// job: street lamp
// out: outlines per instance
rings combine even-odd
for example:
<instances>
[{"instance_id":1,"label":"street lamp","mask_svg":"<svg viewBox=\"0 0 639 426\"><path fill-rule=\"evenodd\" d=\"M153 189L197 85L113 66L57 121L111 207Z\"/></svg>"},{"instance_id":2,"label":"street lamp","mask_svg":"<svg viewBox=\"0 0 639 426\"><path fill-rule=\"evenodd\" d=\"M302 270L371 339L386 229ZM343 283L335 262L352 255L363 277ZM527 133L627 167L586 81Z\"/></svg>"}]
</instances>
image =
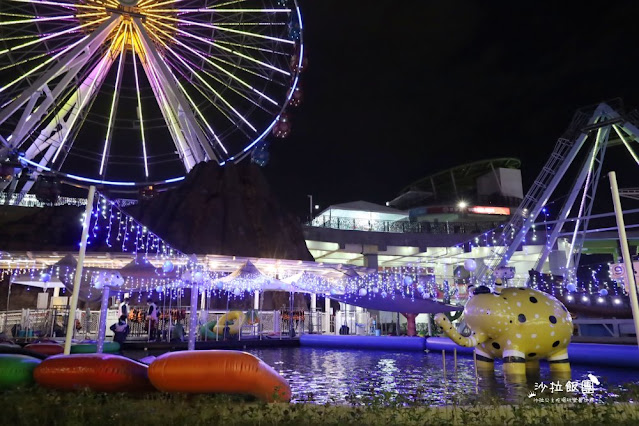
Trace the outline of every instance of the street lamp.
<instances>
[{"instance_id":1,"label":"street lamp","mask_svg":"<svg viewBox=\"0 0 639 426\"><path fill-rule=\"evenodd\" d=\"M311 195L307 195L307 196L309 199L309 224L312 222L313 218L313 196Z\"/></svg>"}]
</instances>

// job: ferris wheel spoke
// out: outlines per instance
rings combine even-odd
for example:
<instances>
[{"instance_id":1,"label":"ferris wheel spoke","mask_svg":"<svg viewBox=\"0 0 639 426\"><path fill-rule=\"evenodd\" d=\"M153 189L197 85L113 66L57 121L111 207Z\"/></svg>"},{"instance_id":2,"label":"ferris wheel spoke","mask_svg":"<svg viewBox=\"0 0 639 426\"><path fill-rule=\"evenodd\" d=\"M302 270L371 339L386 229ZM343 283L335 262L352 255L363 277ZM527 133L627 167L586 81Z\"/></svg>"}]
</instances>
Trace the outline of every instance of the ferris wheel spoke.
<instances>
[{"instance_id":1,"label":"ferris wheel spoke","mask_svg":"<svg viewBox=\"0 0 639 426\"><path fill-rule=\"evenodd\" d=\"M100 10L100 11L104 10L104 6L100 7L100 6L78 3L67 3L58 1L44 0L7 0L16 3L28 3L36 5L59 6L59 7L77 9L85 9Z\"/></svg>"},{"instance_id":2,"label":"ferris wheel spoke","mask_svg":"<svg viewBox=\"0 0 639 426\"><path fill-rule=\"evenodd\" d=\"M145 55L147 59L148 68L152 69L157 77L161 87L171 99L173 107L170 106L172 111L179 111L179 114L175 114L180 124L180 128L183 132L189 148L197 162L204 160L206 155L209 159L216 160L217 157L202 130L199 126L195 117L184 96L174 83L175 77L162 59L147 31L139 18L135 17L133 21L138 39L144 50Z\"/></svg>"},{"instance_id":3,"label":"ferris wheel spoke","mask_svg":"<svg viewBox=\"0 0 639 426\"><path fill-rule=\"evenodd\" d=\"M132 27L129 25L129 30L131 43L134 71L135 83L137 102L137 108L138 118L140 125L140 131L143 153L143 157L145 176L148 180L149 174L148 163L148 159L146 147L146 143L144 123L144 119L141 96L136 55L134 36Z\"/></svg>"},{"instance_id":4,"label":"ferris wheel spoke","mask_svg":"<svg viewBox=\"0 0 639 426\"><path fill-rule=\"evenodd\" d=\"M221 100L223 104L227 106L235 115L247 125L255 132L257 132L257 129L238 111L223 97L221 93L214 88L193 68L179 55L173 49L169 48L169 52L173 54L189 71L193 75L205 85L217 98ZM231 120L234 125L238 126L237 121Z\"/></svg>"},{"instance_id":5,"label":"ferris wheel spoke","mask_svg":"<svg viewBox=\"0 0 639 426\"><path fill-rule=\"evenodd\" d=\"M52 21L58 21L75 20L79 18L85 18L101 16L105 14L102 12L97 12L93 13L86 13L74 15L64 15L49 17L33 16L27 19L21 19L9 21L4 21L0 22L0 26L18 25L32 23L38 23Z\"/></svg>"},{"instance_id":6,"label":"ferris wheel spoke","mask_svg":"<svg viewBox=\"0 0 639 426\"><path fill-rule=\"evenodd\" d=\"M13 62L7 65L0 67L0 71L2 71L23 65L29 62L35 61L59 52L64 48L57 48L59 49L54 49L48 52L41 53L41 54L23 59L19 61Z\"/></svg>"},{"instance_id":7,"label":"ferris wheel spoke","mask_svg":"<svg viewBox=\"0 0 639 426\"><path fill-rule=\"evenodd\" d=\"M0 56L7 53L11 52L43 42L52 39L71 33L76 32L82 29L95 24L104 22L107 18L101 18L93 22L91 22L76 26L66 30L50 34L43 37L35 35L37 38L28 42L2 50L0 50Z\"/></svg>"},{"instance_id":8,"label":"ferris wheel spoke","mask_svg":"<svg viewBox=\"0 0 639 426\"><path fill-rule=\"evenodd\" d=\"M0 93L1 93L23 80L49 64L57 60L59 57L68 52L82 42L86 37L70 45L65 48L64 49L48 59L15 79L2 87L0 87Z\"/></svg>"},{"instance_id":9,"label":"ferris wheel spoke","mask_svg":"<svg viewBox=\"0 0 639 426\"><path fill-rule=\"evenodd\" d=\"M237 126L240 130L244 134L250 139L252 137L246 133L242 127L237 125L237 123L231 116L230 112L222 108L221 107L218 102L216 102L209 96L203 88L191 81L191 86L205 99L218 110L218 112L224 116L233 126ZM228 151L221 140L216 133L213 133L214 137L219 144L228 156ZM185 78L188 80L192 80L188 74L181 71L180 68L175 65L173 65L176 70ZM188 96L192 104L196 103ZM189 68L189 75L196 75L191 72ZM178 58L178 60L183 60L183 58Z\"/></svg>"},{"instance_id":10,"label":"ferris wheel spoke","mask_svg":"<svg viewBox=\"0 0 639 426\"><path fill-rule=\"evenodd\" d=\"M202 42L206 44L226 52L248 60L254 63L278 72L288 76L292 75L287 71L276 67L235 50L222 46L210 40L192 33L182 30L178 28L177 30L179 33ZM227 61L221 61L225 63L269 81L273 80L268 77L239 66ZM155 19L150 19L160 25L173 29L172 27Z\"/></svg>"},{"instance_id":11,"label":"ferris wheel spoke","mask_svg":"<svg viewBox=\"0 0 639 426\"><path fill-rule=\"evenodd\" d=\"M176 39L169 34L156 27L155 28L169 37L173 41L177 44L185 48L197 56L202 60L208 63L235 81L239 83L243 86L249 89L258 95L275 105L278 106L278 103L267 95L256 89L248 83L243 80L227 70L223 67L217 64L202 52Z\"/></svg>"},{"instance_id":12,"label":"ferris wheel spoke","mask_svg":"<svg viewBox=\"0 0 639 426\"><path fill-rule=\"evenodd\" d=\"M255 76L268 81L273 81L273 79L251 70L228 61L209 55L205 52L192 46L186 44L173 37L168 33L151 24L149 24L159 32L168 37L172 41L181 45L199 57L200 59L209 63L233 79L239 82L243 85L251 89L254 89L248 84L234 74L230 72L220 65L210 62L214 60L218 61ZM201 41L205 41L206 40L194 35L178 29L180 31L189 37L195 38ZM255 91L259 94L261 94L269 101L276 104L272 99L258 91ZM209 44L216 47L215 44ZM159 21L158 24L162 24Z\"/></svg>"},{"instance_id":13,"label":"ferris wheel spoke","mask_svg":"<svg viewBox=\"0 0 639 426\"><path fill-rule=\"evenodd\" d=\"M180 14L203 13L267 13L271 14L278 13L290 13L292 9L225 9L216 7L214 8L196 8L174 9L157 9L154 7L150 7L149 9L156 13L176 13Z\"/></svg>"},{"instance_id":14,"label":"ferris wheel spoke","mask_svg":"<svg viewBox=\"0 0 639 426\"><path fill-rule=\"evenodd\" d=\"M29 88L13 99L0 110L0 124L3 123L26 103L35 94L44 90L49 82L62 73L66 73L67 76L78 72L77 64L88 61L98 48L105 40L117 23L119 17L111 16L108 20L101 24L96 31L91 34L84 37L65 50L66 54L62 55L58 54L53 57L60 57L60 59L55 65L48 69L46 73L39 77ZM48 106L64 89L64 87L57 85L53 96L47 96ZM32 126L38 121L34 118ZM66 79L67 85L69 79Z\"/></svg>"},{"instance_id":15,"label":"ferris wheel spoke","mask_svg":"<svg viewBox=\"0 0 639 426\"><path fill-rule=\"evenodd\" d=\"M95 69L97 69L97 75L93 78L91 80L87 94L79 99L79 105L75 114L70 116L70 124L67 125L67 129L51 161L54 164L69 137L76 122L87 103L102 85L108 71L113 63L112 52L118 49L116 43L120 42L119 36L122 30L123 26L121 21L116 34L112 40L109 48L103 59Z\"/></svg>"},{"instance_id":16,"label":"ferris wheel spoke","mask_svg":"<svg viewBox=\"0 0 639 426\"><path fill-rule=\"evenodd\" d=\"M237 34L268 40L274 41L291 45L295 45L295 41L289 39L285 39L247 31L233 29L222 26L184 19L174 18L170 16L160 15L152 13L148 13L147 16L151 16L158 19L163 19L177 23L182 25L203 27L204 28Z\"/></svg>"},{"instance_id":17,"label":"ferris wheel spoke","mask_svg":"<svg viewBox=\"0 0 639 426\"><path fill-rule=\"evenodd\" d=\"M109 68L113 61L108 51L101 58L98 63L84 79L77 89L74 90L71 95L40 132L38 136L25 152L25 157L31 160L35 159L41 152L47 149L44 158L46 164L55 162L77 120L88 101L95 93L98 86L102 84Z\"/></svg>"},{"instance_id":18,"label":"ferris wheel spoke","mask_svg":"<svg viewBox=\"0 0 639 426\"><path fill-rule=\"evenodd\" d=\"M125 28L124 32L124 36L121 42L116 79L115 86L114 88L107 127L107 133L105 138L99 173L104 179L105 171L105 165L110 147L113 134L113 125L118 103L122 80L122 72L125 60L126 35L127 33ZM122 27L125 24L121 24Z\"/></svg>"},{"instance_id":19,"label":"ferris wheel spoke","mask_svg":"<svg viewBox=\"0 0 639 426\"><path fill-rule=\"evenodd\" d=\"M207 83L205 79L200 76L195 69L198 65L179 56L172 48L171 53L188 69L190 74L196 76L209 90L214 91L214 95L222 100L226 106L230 106L231 104L223 98L220 93L216 91ZM247 101L269 114L273 114L273 111L269 111L262 105L258 103L235 88L227 85L217 77L206 71L202 70L201 72L218 83L229 89ZM237 123L225 114L228 119L237 127ZM244 116L236 111L232 111L240 118ZM255 131L258 131L250 123L246 123ZM212 102L217 107L218 107L218 103ZM195 87L195 83L190 83ZM187 61L191 66L186 63Z\"/></svg>"}]
</instances>

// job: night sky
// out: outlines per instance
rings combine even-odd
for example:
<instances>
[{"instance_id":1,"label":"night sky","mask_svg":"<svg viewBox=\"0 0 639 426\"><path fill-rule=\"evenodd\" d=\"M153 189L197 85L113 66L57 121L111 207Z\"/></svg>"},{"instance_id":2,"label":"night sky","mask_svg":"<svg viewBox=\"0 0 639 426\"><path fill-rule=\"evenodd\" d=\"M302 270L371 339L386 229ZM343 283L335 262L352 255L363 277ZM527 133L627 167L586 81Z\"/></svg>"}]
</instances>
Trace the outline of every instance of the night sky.
<instances>
[{"instance_id":1,"label":"night sky","mask_svg":"<svg viewBox=\"0 0 639 426\"><path fill-rule=\"evenodd\" d=\"M301 0L309 65L303 76L304 104L292 113L293 133L288 139L273 141L270 161L264 171L282 203L301 217L308 215L308 193L322 206L361 199L381 203L394 198L408 183L437 171L472 161L496 157L521 158L525 191L529 187L578 108L621 96L628 110L639 107L637 53L639 5L634 2L600 2L593 8L582 3L544 2L485 2L427 1L387 2L344 0ZM619 168L633 165L632 161L618 164Z\"/></svg>"}]
</instances>

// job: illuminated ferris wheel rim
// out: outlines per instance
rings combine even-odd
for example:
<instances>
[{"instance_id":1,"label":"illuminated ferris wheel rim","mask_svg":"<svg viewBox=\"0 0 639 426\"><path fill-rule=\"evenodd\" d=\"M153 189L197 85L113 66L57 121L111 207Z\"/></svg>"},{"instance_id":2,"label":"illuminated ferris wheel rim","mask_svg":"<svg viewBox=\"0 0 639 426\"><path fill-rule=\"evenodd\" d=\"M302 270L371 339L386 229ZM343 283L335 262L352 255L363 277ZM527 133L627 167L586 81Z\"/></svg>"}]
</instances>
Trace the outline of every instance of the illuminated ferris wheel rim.
<instances>
[{"instance_id":1,"label":"illuminated ferris wheel rim","mask_svg":"<svg viewBox=\"0 0 639 426\"><path fill-rule=\"evenodd\" d=\"M295 59L295 65L291 60L291 82L283 102L282 101L278 112L272 116L269 124L251 141L244 148L232 155L230 155L225 158L219 158L214 154L209 154L187 166L187 171L191 169L194 165L202 161L208 161L215 160L222 166L228 163L241 161L253 151L266 137L274 128L284 116L284 113L299 85L300 72L303 67L304 55L304 48L302 32L302 21L301 12L296 0L290 0L291 8L284 10L290 12L291 17L295 16L296 21L299 25L299 32L297 40L294 42L296 49L291 59ZM21 153L19 159L24 166L38 172L49 172L65 178L79 182L83 184L96 184L101 185L130 187L154 184L173 183L178 182L184 179L185 175L183 174L161 179L148 179L149 175L147 170L146 180L122 180L91 177L87 175L66 172L61 170L62 166L56 167L43 161L37 162L35 156L30 157ZM110 16L106 22L112 22L119 21L124 17L134 22L134 24L127 24L132 28L136 24L139 28L135 30L141 33L146 32L143 27L139 27L141 21L144 17L143 10L138 7L149 3L152 0L118 0L117 3L113 0L109 0L106 2L108 11ZM18 2L48 5L62 5L71 7L78 6L71 3L65 3L59 0L8 0ZM21 146L12 146L7 143L13 135L13 133L6 139L0 137L0 141L8 148L18 151ZM131 40L131 46L127 46L127 50L133 48L134 52L133 55L135 63L135 43ZM285 9L263 9L267 12L281 12ZM126 40L121 43L120 51L125 52ZM56 156L61 151L65 141L63 141L56 152ZM172 3L182 1L180 0L160 2L160 4ZM79 40L83 42L91 37L88 35ZM179 86L182 88L177 77L173 75ZM110 27L109 32L113 33L115 27ZM24 99L18 108L22 107L26 101ZM42 34L43 38L47 38L52 36ZM115 39L119 36L119 32L112 38ZM122 24L118 22L117 27L121 28ZM114 57L111 64L117 62ZM116 85L114 92L120 88ZM236 12L240 12L244 9L237 9ZM177 31L185 32L177 27ZM274 38L266 36L259 36L265 38ZM54 58L61 56L57 53ZM140 127L142 127L142 120L140 120ZM250 88L259 93L257 89ZM3 87L0 91L4 90L7 87ZM120 62L122 62L122 56L120 56ZM221 11L232 11L230 10L218 10ZM149 55L148 51L143 54ZM67 134L72 132L69 129ZM105 27L107 23L102 23ZM136 71L136 81L137 79L137 69ZM6 104L2 106L4 110ZM107 151L105 142L105 152ZM105 158L103 154L103 163ZM185 165L186 161L182 160ZM235 2L227 2L226 4Z\"/></svg>"}]
</instances>

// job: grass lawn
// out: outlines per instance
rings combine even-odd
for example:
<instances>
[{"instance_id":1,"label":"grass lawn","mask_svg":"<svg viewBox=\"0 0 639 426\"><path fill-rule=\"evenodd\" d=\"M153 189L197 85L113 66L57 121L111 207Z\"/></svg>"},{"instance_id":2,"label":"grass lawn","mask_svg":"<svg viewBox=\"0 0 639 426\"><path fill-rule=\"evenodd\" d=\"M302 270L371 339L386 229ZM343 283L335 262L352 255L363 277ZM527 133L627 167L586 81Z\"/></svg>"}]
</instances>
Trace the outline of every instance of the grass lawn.
<instances>
[{"instance_id":1,"label":"grass lawn","mask_svg":"<svg viewBox=\"0 0 639 426\"><path fill-rule=\"evenodd\" d=\"M381 398L369 401L363 401L363 405L321 405L310 403L286 404L266 404L234 396L216 395L174 395L158 393L145 395L113 394L83 392L65 393L33 387L0 393L0 425L86 425L133 426L156 425L160 426L183 425L343 425L347 424L366 425L445 425L449 424L472 425L510 424L519 425L577 424L582 425L639 425L639 405L632 403L638 391L634 388L625 396L624 401L594 404L588 403L567 404L537 403L527 403L520 405L499 405L496 401L468 406L427 407L416 405L410 406Z\"/></svg>"}]
</instances>

